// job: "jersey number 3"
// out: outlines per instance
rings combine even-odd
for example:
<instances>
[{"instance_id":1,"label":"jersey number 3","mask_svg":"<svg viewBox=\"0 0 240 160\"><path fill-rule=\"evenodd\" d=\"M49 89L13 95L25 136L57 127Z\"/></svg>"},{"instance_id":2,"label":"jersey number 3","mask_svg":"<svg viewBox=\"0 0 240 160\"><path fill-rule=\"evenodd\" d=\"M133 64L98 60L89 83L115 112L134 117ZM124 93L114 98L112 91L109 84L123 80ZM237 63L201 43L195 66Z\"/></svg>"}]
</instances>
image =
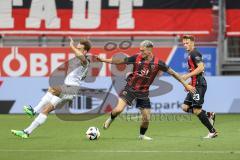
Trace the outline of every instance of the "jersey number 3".
<instances>
[{"instance_id":1,"label":"jersey number 3","mask_svg":"<svg viewBox=\"0 0 240 160\"><path fill-rule=\"evenodd\" d=\"M194 93L193 98L195 101L199 101L200 99L200 95L199 94L195 94Z\"/></svg>"}]
</instances>

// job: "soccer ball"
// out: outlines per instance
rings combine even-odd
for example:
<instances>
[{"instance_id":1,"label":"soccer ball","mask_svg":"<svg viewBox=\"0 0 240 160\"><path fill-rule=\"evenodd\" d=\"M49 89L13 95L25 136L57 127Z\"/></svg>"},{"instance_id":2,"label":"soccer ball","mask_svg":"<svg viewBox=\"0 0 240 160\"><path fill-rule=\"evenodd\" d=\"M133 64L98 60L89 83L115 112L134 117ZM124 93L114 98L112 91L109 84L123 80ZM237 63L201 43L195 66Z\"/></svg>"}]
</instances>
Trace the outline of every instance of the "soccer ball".
<instances>
[{"instance_id":1,"label":"soccer ball","mask_svg":"<svg viewBox=\"0 0 240 160\"><path fill-rule=\"evenodd\" d=\"M98 128L96 127L89 127L86 133L86 135L87 139L91 140L95 140L99 138L100 136L100 132Z\"/></svg>"}]
</instances>

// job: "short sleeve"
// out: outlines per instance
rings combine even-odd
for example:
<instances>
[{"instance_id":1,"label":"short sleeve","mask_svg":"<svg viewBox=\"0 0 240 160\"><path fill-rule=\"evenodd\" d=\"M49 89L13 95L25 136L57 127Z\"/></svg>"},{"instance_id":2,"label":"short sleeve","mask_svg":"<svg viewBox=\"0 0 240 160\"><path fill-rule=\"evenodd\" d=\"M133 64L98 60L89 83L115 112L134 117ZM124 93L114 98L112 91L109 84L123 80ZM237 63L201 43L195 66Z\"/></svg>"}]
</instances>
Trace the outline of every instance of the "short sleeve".
<instances>
[{"instance_id":1,"label":"short sleeve","mask_svg":"<svg viewBox=\"0 0 240 160\"><path fill-rule=\"evenodd\" d=\"M191 58L195 64L199 64L199 63L203 62L202 55L200 53L196 52L192 53L194 54L191 54Z\"/></svg>"},{"instance_id":2,"label":"short sleeve","mask_svg":"<svg viewBox=\"0 0 240 160\"><path fill-rule=\"evenodd\" d=\"M137 55L132 55L134 56L127 57L124 59L124 63L128 64L132 64L133 63L136 61Z\"/></svg>"},{"instance_id":3,"label":"short sleeve","mask_svg":"<svg viewBox=\"0 0 240 160\"><path fill-rule=\"evenodd\" d=\"M166 65L166 63L160 60L159 60L158 64L160 68L160 70L165 71L163 72L167 72L167 71L169 68L170 67Z\"/></svg>"}]
</instances>

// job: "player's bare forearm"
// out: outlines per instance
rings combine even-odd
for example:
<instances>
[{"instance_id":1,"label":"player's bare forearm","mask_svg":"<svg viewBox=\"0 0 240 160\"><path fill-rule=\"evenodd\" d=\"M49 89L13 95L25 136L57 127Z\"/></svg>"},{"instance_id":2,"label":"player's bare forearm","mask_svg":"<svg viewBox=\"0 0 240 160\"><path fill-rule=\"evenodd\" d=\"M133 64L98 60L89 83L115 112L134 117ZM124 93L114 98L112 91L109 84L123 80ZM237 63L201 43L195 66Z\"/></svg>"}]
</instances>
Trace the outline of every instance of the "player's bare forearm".
<instances>
[{"instance_id":1,"label":"player's bare forearm","mask_svg":"<svg viewBox=\"0 0 240 160\"><path fill-rule=\"evenodd\" d=\"M73 51L74 52L76 57L82 61L84 64L86 61L86 59L83 53L83 48L79 49L74 46L74 42L72 38L70 37L69 36L70 42L70 47Z\"/></svg>"},{"instance_id":2,"label":"player's bare forearm","mask_svg":"<svg viewBox=\"0 0 240 160\"><path fill-rule=\"evenodd\" d=\"M71 48L74 52L76 57L82 60L85 60L85 57L83 53L81 53L83 52L79 50L74 46L72 45L70 46Z\"/></svg>"},{"instance_id":3,"label":"player's bare forearm","mask_svg":"<svg viewBox=\"0 0 240 160\"><path fill-rule=\"evenodd\" d=\"M196 90L195 87L194 87L190 85L186 82L185 81L182 77L183 76L181 76L176 72L172 69L170 67L167 72L171 75L177 80L184 86L186 90L194 94L195 92L196 94Z\"/></svg>"},{"instance_id":4,"label":"player's bare forearm","mask_svg":"<svg viewBox=\"0 0 240 160\"><path fill-rule=\"evenodd\" d=\"M197 65L199 66L194 70L186 75L187 78L191 78L190 77L198 75L204 71L204 65L205 64L201 63Z\"/></svg>"},{"instance_id":5,"label":"player's bare forearm","mask_svg":"<svg viewBox=\"0 0 240 160\"><path fill-rule=\"evenodd\" d=\"M109 59L99 58L99 61L106 63L113 63L112 60L112 58Z\"/></svg>"},{"instance_id":6,"label":"player's bare forearm","mask_svg":"<svg viewBox=\"0 0 240 160\"><path fill-rule=\"evenodd\" d=\"M185 87L189 84L187 83L186 83L184 79L176 72L172 69L170 67L167 71L167 73L171 75L172 76L177 80Z\"/></svg>"},{"instance_id":7,"label":"player's bare forearm","mask_svg":"<svg viewBox=\"0 0 240 160\"><path fill-rule=\"evenodd\" d=\"M116 64L120 64L124 63L124 60L122 59L114 58L106 59L102 58L98 58L99 61L107 63Z\"/></svg>"}]
</instances>

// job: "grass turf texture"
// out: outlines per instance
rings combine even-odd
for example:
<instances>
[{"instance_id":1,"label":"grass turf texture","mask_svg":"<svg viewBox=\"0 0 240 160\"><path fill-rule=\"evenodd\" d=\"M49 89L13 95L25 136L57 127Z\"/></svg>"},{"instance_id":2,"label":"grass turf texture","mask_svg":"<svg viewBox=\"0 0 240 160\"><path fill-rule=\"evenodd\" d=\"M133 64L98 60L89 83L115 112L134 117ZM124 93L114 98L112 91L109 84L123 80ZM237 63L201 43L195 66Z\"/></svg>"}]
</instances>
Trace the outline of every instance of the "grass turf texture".
<instances>
[{"instance_id":1,"label":"grass turf texture","mask_svg":"<svg viewBox=\"0 0 240 160\"><path fill-rule=\"evenodd\" d=\"M167 121L165 117L162 121L155 120L150 123L150 127L146 135L150 136L155 140L151 141L138 141L139 123L135 120L127 121L124 116L117 118L111 127L106 131L102 129L102 125L107 116L102 116L92 120L72 122L59 120L55 115L51 115L46 123L35 131L28 140L13 136L10 132L11 129L22 129L30 124L30 122L33 120L24 115L0 115L0 160L8 159L11 160L33 160L31 159L44 160L48 159L55 160L59 160L82 159L86 160L91 159L107 159L111 160L126 159L136 160L157 159L173 160L177 159L196 160L200 159L223 160L227 160L240 159L240 115L217 115L216 127L220 133L218 138L209 140L202 139L207 133L207 131L195 116L178 121L174 120ZM100 129L101 135L100 140L92 141L86 139L85 135L86 129L91 126L95 126Z\"/></svg>"}]
</instances>

